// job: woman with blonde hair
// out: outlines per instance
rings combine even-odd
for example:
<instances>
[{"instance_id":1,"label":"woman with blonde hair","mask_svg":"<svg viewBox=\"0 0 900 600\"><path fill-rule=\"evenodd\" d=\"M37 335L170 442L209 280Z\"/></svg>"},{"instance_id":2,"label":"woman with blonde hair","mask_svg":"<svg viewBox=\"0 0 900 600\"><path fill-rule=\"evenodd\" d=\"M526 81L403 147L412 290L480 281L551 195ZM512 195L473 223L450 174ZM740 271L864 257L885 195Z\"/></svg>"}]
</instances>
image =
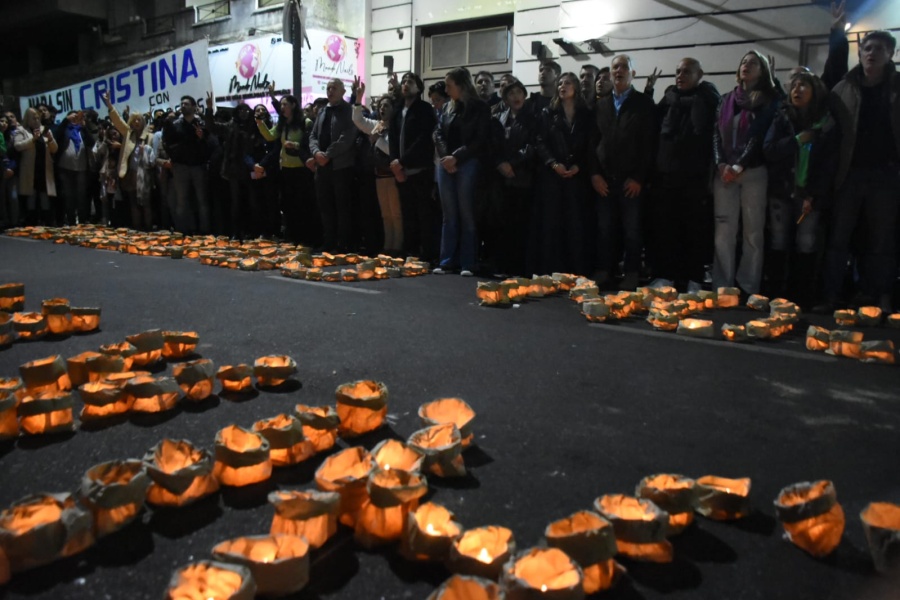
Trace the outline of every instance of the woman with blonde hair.
<instances>
[{"instance_id":1,"label":"woman with blonde hair","mask_svg":"<svg viewBox=\"0 0 900 600\"><path fill-rule=\"evenodd\" d=\"M132 229L148 231L152 228L152 210L149 191L152 178L147 176L147 170L155 164L155 156L145 131L146 124L143 116L139 113L130 114L127 124L111 103L107 92L102 97L107 107L112 125L121 134L122 139L117 168L120 192L130 208Z\"/></svg>"},{"instance_id":2,"label":"woman with blonde hair","mask_svg":"<svg viewBox=\"0 0 900 600\"><path fill-rule=\"evenodd\" d=\"M34 225L37 221L36 210L41 210L41 221L49 225L52 218L50 199L57 197L52 156L59 148L50 129L42 125L38 111L30 107L24 113L22 126L18 127L13 134L14 147L20 154L18 190L20 197L26 197L26 225Z\"/></svg>"}]
</instances>

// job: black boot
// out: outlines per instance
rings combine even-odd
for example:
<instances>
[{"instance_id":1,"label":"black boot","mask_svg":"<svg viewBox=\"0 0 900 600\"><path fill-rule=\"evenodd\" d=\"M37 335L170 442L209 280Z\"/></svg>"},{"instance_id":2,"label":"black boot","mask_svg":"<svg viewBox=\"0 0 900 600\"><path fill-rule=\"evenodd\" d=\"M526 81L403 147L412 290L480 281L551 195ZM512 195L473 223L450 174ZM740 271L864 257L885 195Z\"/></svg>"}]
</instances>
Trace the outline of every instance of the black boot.
<instances>
[{"instance_id":1,"label":"black boot","mask_svg":"<svg viewBox=\"0 0 900 600\"><path fill-rule=\"evenodd\" d=\"M808 311L813 307L817 297L817 293L816 286L818 274L817 263L818 258L816 253L797 253L794 260L791 279L791 299L795 301L804 311Z\"/></svg>"},{"instance_id":2,"label":"black boot","mask_svg":"<svg viewBox=\"0 0 900 600\"><path fill-rule=\"evenodd\" d=\"M788 252L772 250L767 253L765 261L765 282L763 290L768 297L773 298L784 297L787 293L787 266Z\"/></svg>"}]
</instances>

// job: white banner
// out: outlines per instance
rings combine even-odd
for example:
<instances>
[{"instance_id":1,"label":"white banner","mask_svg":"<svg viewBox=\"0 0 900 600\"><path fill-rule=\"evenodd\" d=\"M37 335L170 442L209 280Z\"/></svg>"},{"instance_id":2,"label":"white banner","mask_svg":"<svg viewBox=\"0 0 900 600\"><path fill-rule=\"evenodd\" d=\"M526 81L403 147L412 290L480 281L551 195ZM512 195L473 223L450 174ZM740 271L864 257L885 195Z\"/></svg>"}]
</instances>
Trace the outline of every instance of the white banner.
<instances>
[{"instance_id":1,"label":"white banner","mask_svg":"<svg viewBox=\"0 0 900 600\"><path fill-rule=\"evenodd\" d=\"M111 100L120 110L129 105L133 111L150 112L158 108L177 107L182 96L188 95L194 97L202 105L211 86L207 54L208 44L204 39L102 77L38 95L20 98L22 114L29 107L44 103L50 104L59 109L61 118L70 110L94 109L104 115L106 109L102 99L103 93L109 91Z\"/></svg>"},{"instance_id":2,"label":"white banner","mask_svg":"<svg viewBox=\"0 0 900 600\"><path fill-rule=\"evenodd\" d=\"M270 36L219 46L210 47L208 51L210 76L217 106L235 106L240 100L253 106L260 103L269 106L267 89L272 82L276 84L278 96L289 93L293 78L292 64L293 60L292 45L283 41L280 36Z\"/></svg>"},{"instance_id":3,"label":"white banner","mask_svg":"<svg viewBox=\"0 0 900 600\"><path fill-rule=\"evenodd\" d=\"M305 105L318 98L325 97L325 88L329 80L336 78L340 79L345 83L346 91L345 97L349 96L351 85L355 76L365 79L365 43L363 38L356 39L337 33L319 30L309 29L307 33L312 49L304 48L302 64L303 85L301 102Z\"/></svg>"}]
</instances>

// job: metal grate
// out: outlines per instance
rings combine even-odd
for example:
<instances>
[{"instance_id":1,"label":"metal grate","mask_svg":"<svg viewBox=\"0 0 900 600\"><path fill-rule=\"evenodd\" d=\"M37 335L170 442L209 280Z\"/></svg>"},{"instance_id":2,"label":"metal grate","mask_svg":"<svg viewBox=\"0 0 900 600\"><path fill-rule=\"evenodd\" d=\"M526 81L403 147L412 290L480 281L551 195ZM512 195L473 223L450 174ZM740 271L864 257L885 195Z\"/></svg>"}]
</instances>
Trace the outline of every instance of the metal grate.
<instances>
[{"instance_id":1,"label":"metal grate","mask_svg":"<svg viewBox=\"0 0 900 600\"><path fill-rule=\"evenodd\" d=\"M216 0L218 1L196 6L196 23L200 23L230 16L230 0Z\"/></svg>"},{"instance_id":2,"label":"metal grate","mask_svg":"<svg viewBox=\"0 0 900 600\"><path fill-rule=\"evenodd\" d=\"M274 7L281 6L283 5L285 0L257 0L257 8L262 9Z\"/></svg>"},{"instance_id":3,"label":"metal grate","mask_svg":"<svg viewBox=\"0 0 900 600\"><path fill-rule=\"evenodd\" d=\"M175 14L169 14L167 15L162 15L146 20L145 31L145 35L150 36L152 35L174 31L175 27Z\"/></svg>"}]
</instances>

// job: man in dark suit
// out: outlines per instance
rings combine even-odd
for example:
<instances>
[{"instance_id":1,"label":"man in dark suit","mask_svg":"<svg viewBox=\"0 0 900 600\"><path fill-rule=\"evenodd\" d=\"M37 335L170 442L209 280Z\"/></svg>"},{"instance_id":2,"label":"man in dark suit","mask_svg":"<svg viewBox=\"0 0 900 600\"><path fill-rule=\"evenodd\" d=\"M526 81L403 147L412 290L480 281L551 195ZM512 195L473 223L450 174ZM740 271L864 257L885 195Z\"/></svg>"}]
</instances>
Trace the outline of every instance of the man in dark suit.
<instances>
[{"instance_id":1,"label":"man in dark suit","mask_svg":"<svg viewBox=\"0 0 900 600\"><path fill-rule=\"evenodd\" d=\"M391 169L397 179L403 218L404 238L407 251L429 261L436 260L438 248L436 233L437 221L432 193L434 172L434 148L432 136L436 123L434 111L430 104L422 99L424 84L416 73L407 73L402 78L400 88L403 101L402 108L395 109L388 136L390 147Z\"/></svg>"},{"instance_id":2,"label":"man in dark suit","mask_svg":"<svg viewBox=\"0 0 900 600\"><path fill-rule=\"evenodd\" d=\"M355 153L354 142L357 130L352 120L352 107L344 100L345 86L340 79L332 79L326 86L327 106L319 112L309 137L310 149L316 173L315 180L317 202L322 220L324 245L327 250L348 251L352 245L352 205L355 182L353 169Z\"/></svg>"}]
</instances>

